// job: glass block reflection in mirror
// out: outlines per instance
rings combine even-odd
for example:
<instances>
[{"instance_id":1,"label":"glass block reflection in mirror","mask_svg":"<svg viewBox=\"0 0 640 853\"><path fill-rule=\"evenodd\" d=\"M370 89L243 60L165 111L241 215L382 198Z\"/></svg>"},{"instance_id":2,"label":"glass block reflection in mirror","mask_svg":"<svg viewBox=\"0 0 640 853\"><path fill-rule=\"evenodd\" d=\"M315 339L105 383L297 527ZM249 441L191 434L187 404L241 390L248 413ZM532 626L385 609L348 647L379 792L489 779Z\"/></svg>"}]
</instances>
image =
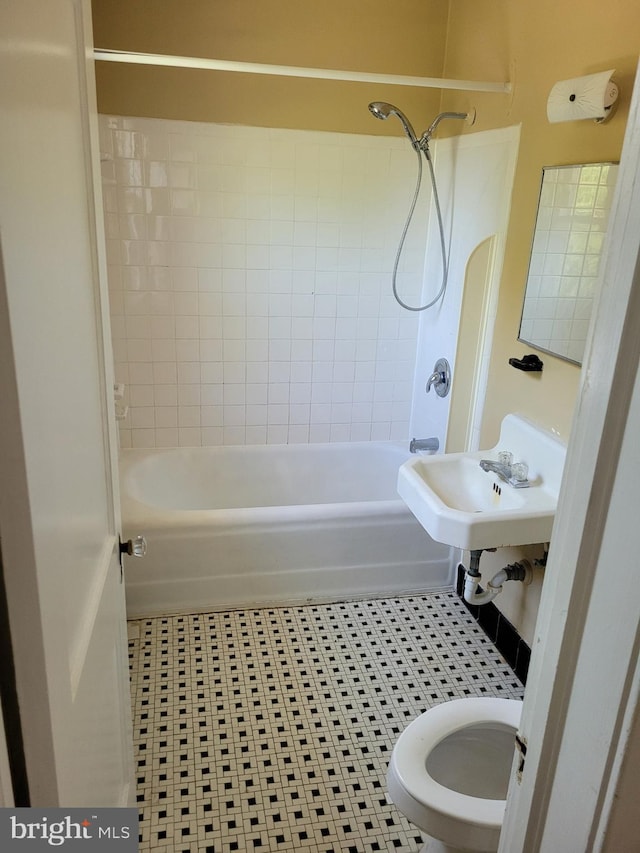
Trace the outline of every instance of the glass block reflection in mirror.
<instances>
[{"instance_id":1,"label":"glass block reflection in mirror","mask_svg":"<svg viewBox=\"0 0 640 853\"><path fill-rule=\"evenodd\" d=\"M602 163L544 168L519 336L520 340L581 365L593 304L593 299L599 279L601 257L618 169L617 163Z\"/></svg>"}]
</instances>

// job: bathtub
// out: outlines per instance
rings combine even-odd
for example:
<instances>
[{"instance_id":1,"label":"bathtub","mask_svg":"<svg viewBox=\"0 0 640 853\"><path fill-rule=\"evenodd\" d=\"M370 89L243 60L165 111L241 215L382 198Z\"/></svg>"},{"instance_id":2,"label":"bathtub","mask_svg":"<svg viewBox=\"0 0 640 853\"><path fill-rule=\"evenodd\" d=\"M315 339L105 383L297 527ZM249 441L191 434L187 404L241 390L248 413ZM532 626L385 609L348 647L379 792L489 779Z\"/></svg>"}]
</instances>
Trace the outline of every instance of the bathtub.
<instances>
[{"instance_id":1,"label":"bathtub","mask_svg":"<svg viewBox=\"0 0 640 853\"><path fill-rule=\"evenodd\" d=\"M454 550L431 540L396 493L397 471L409 455L405 447L393 442L362 442L358 443L165 449L120 451L120 481L124 539L143 533L147 541L147 555L142 559L125 558L127 611L130 618L163 613L204 612L221 608L331 600L437 589L453 584Z\"/></svg>"}]
</instances>

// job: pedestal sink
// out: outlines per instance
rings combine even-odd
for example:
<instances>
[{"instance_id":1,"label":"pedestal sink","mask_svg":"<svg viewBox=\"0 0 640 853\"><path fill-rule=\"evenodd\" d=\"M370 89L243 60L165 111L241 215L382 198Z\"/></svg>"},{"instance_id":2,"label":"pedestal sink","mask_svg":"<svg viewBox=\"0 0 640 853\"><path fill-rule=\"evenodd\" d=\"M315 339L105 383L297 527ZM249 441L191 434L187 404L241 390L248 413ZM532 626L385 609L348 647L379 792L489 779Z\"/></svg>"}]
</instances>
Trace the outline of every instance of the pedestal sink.
<instances>
[{"instance_id":1,"label":"pedestal sink","mask_svg":"<svg viewBox=\"0 0 640 853\"><path fill-rule=\"evenodd\" d=\"M475 550L550 541L567 446L553 434L520 415L510 414L503 419L498 444L492 450L431 456L415 456L400 467L398 478L398 493L421 524L436 541L466 550ZM480 460L497 461L499 451L511 451L515 462L526 462L529 470L527 488L516 488L501 480L498 474L480 468Z\"/></svg>"}]
</instances>

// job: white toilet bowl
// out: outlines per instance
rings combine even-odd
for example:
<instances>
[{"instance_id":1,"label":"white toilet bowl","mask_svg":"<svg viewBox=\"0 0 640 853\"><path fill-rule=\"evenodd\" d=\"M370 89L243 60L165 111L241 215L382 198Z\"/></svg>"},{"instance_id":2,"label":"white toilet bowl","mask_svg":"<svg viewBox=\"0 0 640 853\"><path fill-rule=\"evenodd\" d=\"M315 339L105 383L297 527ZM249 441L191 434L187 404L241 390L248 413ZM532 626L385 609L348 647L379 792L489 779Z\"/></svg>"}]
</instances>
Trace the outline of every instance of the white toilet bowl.
<instances>
[{"instance_id":1,"label":"white toilet bowl","mask_svg":"<svg viewBox=\"0 0 640 853\"><path fill-rule=\"evenodd\" d=\"M497 851L505 808L507 787L513 759L516 732L520 721L522 701L495 698L465 698L446 702L432 708L418 717L403 731L395 745L390 761L387 780L390 799L413 824L437 842L427 843L424 850L452 853L456 851Z\"/></svg>"}]
</instances>

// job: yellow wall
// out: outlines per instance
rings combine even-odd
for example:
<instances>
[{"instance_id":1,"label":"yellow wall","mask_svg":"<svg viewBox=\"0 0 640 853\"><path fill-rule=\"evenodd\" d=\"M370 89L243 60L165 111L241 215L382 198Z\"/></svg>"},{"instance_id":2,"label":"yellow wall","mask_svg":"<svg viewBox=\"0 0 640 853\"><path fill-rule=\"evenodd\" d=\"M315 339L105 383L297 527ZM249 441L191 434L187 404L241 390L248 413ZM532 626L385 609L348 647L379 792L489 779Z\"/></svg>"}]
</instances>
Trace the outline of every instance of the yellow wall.
<instances>
[{"instance_id":1,"label":"yellow wall","mask_svg":"<svg viewBox=\"0 0 640 853\"><path fill-rule=\"evenodd\" d=\"M94 38L96 47L264 63L423 76L441 76L444 60L448 6L447 0L349 0L313 0L152 0L93 0ZM385 100L395 103L416 121L416 130L423 130L438 111L441 94L438 90L203 71L129 66L110 63L97 63L98 109L105 113L277 127L391 135L398 135L398 123L375 121L366 108L371 100Z\"/></svg>"},{"instance_id":2,"label":"yellow wall","mask_svg":"<svg viewBox=\"0 0 640 853\"><path fill-rule=\"evenodd\" d=\"M513 96L476 95L478 116L474 131L521 123L521 140L507 241L483 430L483 447L494 443L502 417L511 410L520 412L568 437L580 375L579 368L545 353L539 354L544 362L543 374L525 374L508 366L508 357L536 351L529 345L517 342L542 166L619 159L640 46L640 6L636 0L613 0L604 6L597 0L538 0L533 9L528 0L456 0L452 3L444 76L487 78L507 71L514 84ZM549 124L546 118L547 95L556 81L608 69L617 68L615 78L621 89L621 102L613 118L602 126L590 121ZM453 93L449 103L463 102L463 97Z\"/></svg>"}]
</instances>

